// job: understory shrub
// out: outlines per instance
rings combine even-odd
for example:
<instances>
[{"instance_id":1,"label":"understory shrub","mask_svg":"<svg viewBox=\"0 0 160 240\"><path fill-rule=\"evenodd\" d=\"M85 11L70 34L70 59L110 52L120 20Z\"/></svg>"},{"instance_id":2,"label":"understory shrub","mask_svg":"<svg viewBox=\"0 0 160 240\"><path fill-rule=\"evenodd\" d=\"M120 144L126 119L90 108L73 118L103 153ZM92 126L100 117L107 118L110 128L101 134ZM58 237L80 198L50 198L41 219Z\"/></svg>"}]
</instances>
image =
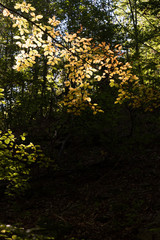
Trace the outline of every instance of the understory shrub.
<instances>
[{"instance_id":1,"label":"understory shrub","mask_svg":"<svg viewBox=\"0 0 160 240\"><path fill-rule=\"evenodd\" d=\"M10 129L6 133L2 133L2 131L0 131L0 182L1 186L5 186L5 193L9 195L13 195L15 194L24 192L28 186L29 186L28 181L30 178L31 169L36 166L41 167L47 167L49 164L50 159L45 156L42 151L39 145L34 145L33 143L25 144L24 143L26 134L21 135L19 139L17 139Z\"/></svg>"}]
</instances>

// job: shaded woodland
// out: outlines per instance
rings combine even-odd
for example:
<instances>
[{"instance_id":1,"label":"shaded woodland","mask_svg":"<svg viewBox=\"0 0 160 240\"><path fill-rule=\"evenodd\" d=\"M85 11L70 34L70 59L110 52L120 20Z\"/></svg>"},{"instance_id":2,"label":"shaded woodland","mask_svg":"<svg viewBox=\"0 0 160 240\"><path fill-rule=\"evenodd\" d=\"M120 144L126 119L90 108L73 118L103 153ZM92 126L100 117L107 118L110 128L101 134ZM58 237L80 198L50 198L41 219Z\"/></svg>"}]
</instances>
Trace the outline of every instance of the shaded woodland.
<instances>
[{"instance_id":1,"label":"shaded woodland","mask_svg":"<svg viewBox=\"0 0 160 240\"><path fill-rule=\"evenodd\" d=\"M160 239L160 96L160 26L159 22L160 12L159 0L94 0L42 0L15 1L9 0L0 0L0 210L0 239L9 240L49 239L62 240L156 240Z\"/></svg>"}]
</instances>

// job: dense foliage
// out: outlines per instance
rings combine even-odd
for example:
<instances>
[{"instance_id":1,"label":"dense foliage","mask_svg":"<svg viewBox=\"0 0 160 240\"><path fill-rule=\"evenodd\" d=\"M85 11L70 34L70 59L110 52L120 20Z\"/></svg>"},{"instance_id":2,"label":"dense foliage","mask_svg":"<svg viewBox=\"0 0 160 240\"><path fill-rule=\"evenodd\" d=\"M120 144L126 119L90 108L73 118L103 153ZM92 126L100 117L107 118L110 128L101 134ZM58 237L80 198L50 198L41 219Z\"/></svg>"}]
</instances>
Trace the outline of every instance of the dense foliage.
<instances>
[{"instance_id":1,"label":"dense foliage","mask_svg":"<svg viewBox=\"0 0 160 240\"><path fill-rule=\"evenodd\" d=\"M159 139L160 121L159 123L160 92L159 77L160 79L159 10L157 1L146 0L142 1L136 0L109 1L99 0L63 0L59 1L37 0L20 1L4 0L0 2L0 27L1 31L0 40L0 170L0 185L2 192L11 197L24 196L35 179L51 177L56 176L55 169L71 171L75 169L88 166L93 160L107 162L108 155L117 160L121 155L126 156L137 149L142 150L151 143ZM2 225L0 229L0 234L7 239L30 239L55 239L49 236L44 237L15 227Z\"/></svg>"},{"instance_id":2,"label":"dense foliage","mask_svg":"<svg viewBox=\"0 0 160 240\"><path fill-rule=\"evenodd\" d=\"M45 156L39 146L35 146L31 143L27 145L21 143L17 143L16 139L11 130L7 130L9 131L3 135L1 130L0 135L0 181L4 182L6 186L6 193L9 195L13 195L16 193L24 191L27 187L27 184L30 177L30 172L33 166L31 166L36 164L44 167L48 167L47 166L49 162L49 159L46 159ZM25 142L25 136L24 132L22 136L21 134L21 140Z\"/></svg>"},{"instance_id":3,"label":"dense foliage","mask_svg":"<svg viewBox=\"0 0 160 240\"><path fill-rule=\"evenodd\" d=\"M106 107L104 103L107 99L108 104L127 104L130 112L135 108L140 108L146 111L152 111L160 106L159 87L156 81L150 81L142 71L142 66L140 66L140 56L141 46L146 45L146 40L140 41L139 31L138 14L142 15L142 21L147 15L140 13L142 6L129 3L113 3L112 6L105 11L111 12L111 8L114 15L119 23L122 21L119 18L123 6L124 14L130 15L131 21L124 24L123 30L125 35L128 30L127 42L132 35L134 45L130 44L134 53L129 53L129 48L125 49L128 43L124 44L125 52L120 44L115 45L113 40L109 43L98 41L106 39L87 38L91 35L87 33L87 26L81 26L75 33L71 33L70 27L76 27L77 22L74 24L69 21L68 28L62 30L62 26L60 26L60 21L53 16L43 20L43 15L36 13L36 9L29 3L24 2L15 4L15 8L1 4L3 8L3 19L7 29L10 33L6 43L5 29L2 38L2 44L6 50L2 54L1 62L2 68L2 74L7 79L1 83L2 98L4 97L1 114L2 118L1 125L4 130L11 128L16 132L18 127L22 131L27 131L32 139L41 144L45 137L55 145L55 151L50 149L54 147L41 146L50 157L56 156L60 156L68 137L68 135L63 139L58 153L56 152L57 138L57 132L64 128L62 117L66 119L64 122L70 119L72 124L67 126L67 132L71 131L70 127L76 124L74 115L80 116L91 114L103 113ZM16 169L23 169L24 161L29 165L37 157L36 148L32 145L15 145L15 138L11 130L1 136L2 144L1 148L2 156L1 167L8 166L8 175L7 180L14 182L16 187L19 186L15 179L22 185L25 178L21 180L20 175ZM43 126L44 134L40 133L41 125L37 129L37 124L49 121L49 126ZM82 15L77 21L81 19L84 9L83 5L75 5L80 11ZM133 71L131 65L126 61L124 55L127 52L127 59L133 60ZM29 176L29 168L20 171ZM158 46L151 46L147 45L158 53ZM138 72L139 78L134 74L134 70L139 68ZM2 171L2 175L1 179L5 179L6 171ZM110 13L107 21L111 21L113 17ZM98 10L98 5L92 5L90 9L97 8ZM157 34L153 41L157 42ZM33 150L33 152L27 151L28 148ZM118 7L114 13L114 6ZM156 12L153 17L156 21ZM132 22L134 27L130 29ZM7 68L8 76L5 74ZM84 34L89 36L84 38ZM13 174L10 173L12 168ZM114 91L110 90L114 87ZM132 132L132 125L130 132Z\"/></svg>"}]
</instances>

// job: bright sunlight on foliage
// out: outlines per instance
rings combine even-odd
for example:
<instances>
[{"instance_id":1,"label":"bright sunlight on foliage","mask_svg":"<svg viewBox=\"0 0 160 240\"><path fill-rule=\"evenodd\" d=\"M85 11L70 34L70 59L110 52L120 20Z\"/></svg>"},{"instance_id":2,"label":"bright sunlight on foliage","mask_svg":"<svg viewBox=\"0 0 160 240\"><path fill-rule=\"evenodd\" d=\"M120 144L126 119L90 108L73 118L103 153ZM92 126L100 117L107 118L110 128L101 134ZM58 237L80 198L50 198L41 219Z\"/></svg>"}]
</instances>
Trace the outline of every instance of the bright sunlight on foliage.
<instances>
[{"instance_id":1,"label":"bright sunlight on foliage","mask_svg":"<svg viewBox=\"0 0 160 240\"><path fill-rule=\"evenodd\" d=\"M56 28L60 22L55 19L55 16L48 19L48 26L39 22L44 16L35 14L35 8L25 2L21 4L19 3L15 5L15 9L27 13L27 17L22 17L11 14L6 8L3 12L4 16L10 17L13 22L13 27L18 28L19 35L15 36L16 42L20 49L19 53L16 57L16 65L13 67L19 71L22 71L31 67L36 63L36 59L45 56L49 67L49 72L48 81L56 82L59 94L63 94L64 96L63 100L59 101L59 107L66 106L68 112L72 112L77 115L87 107L91 108L94 114L104 111L97 104L92 102L92 95L98 87L98 83L104 79L111 87L116 87L118 90L118 96L115 102L121 104L127 100L135 108L139 107L143 104L143 100L149 99L149 104L153 98L152 89L146 91L144 86L139 83L139 79L130 71L131 66L128 62L124 65L120 60L122 54L120 45L116 45L112 51L110 45L103 42L99 44L94 42L92 38L82 38L78 35L82 32L82 27L77 33L71 34L66 33L63 36ZM54 79L54 69L58 69L60 73L59 79ZM146 106L146 110L152 110L152 107L157 107L160 105L152 104L152 106ZM158 94L155 99L159 99ZM149 95L145 96L147 92ZM66 76L65 80L63 76Z\"/></svg>"}]
</instances>

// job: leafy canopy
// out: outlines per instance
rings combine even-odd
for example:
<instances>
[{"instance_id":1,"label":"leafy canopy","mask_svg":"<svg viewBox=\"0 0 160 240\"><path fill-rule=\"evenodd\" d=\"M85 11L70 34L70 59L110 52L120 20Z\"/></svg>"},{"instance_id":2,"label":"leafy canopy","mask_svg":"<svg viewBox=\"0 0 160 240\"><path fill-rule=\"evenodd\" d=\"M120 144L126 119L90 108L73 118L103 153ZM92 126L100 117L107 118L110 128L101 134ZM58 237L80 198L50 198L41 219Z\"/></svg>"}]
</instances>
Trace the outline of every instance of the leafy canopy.
<instances>
[{"instance_id":1,"label":"leafy canopy","mask_svg":"<svg viewBox=\"0 0 160 240\"><path fill-rule=\"evenodd\" d=\"M16 65L13 67L19 71L23 71L32 67L36 63L36 59L44 57L46 58L49 69L48 81L53 82L57 85L59 97L63 95L63 99L59 98L59 107L66 107L68 112L71 112L78 115L84 110L89 107L93 112L93 114L104 111L97 104L92 102L92 96L99 86L99 82L103 80L112 87L118 88L118 96L115 102L120 104L127 100L134 108L139 107L148 100L149 104L145 106L146 110L152 110L153 107L158 107L157 100L159 97L158 91L152 89L140 84L139 80L131 71L131 66L128 62L124 64L120 61L122 56L121 45L116 45L112 51L111 46L104 42L100 43L94 42L92 38L86 38L80 37L81 31L83 31L82 27L77 33L70 34L66 32L63 36L58 30L59 21L55 17L49 18L47 25L40 22L43 17L44 16L35 14L35 8L25 2L15 4L15 8L18 12L19 10L25 15L19 14L11 14L8 9L4 9L3 15L11 18L13 22L13 27L17 28L19 32L19 35L14 37L15 38L20 49L16 57ZM58 78L54 79L54 72L55 70L59 72ZM150 106L150 101L153 104ZM154 101L156 98L156 104Z\"/></svg>"}]
</instances>

